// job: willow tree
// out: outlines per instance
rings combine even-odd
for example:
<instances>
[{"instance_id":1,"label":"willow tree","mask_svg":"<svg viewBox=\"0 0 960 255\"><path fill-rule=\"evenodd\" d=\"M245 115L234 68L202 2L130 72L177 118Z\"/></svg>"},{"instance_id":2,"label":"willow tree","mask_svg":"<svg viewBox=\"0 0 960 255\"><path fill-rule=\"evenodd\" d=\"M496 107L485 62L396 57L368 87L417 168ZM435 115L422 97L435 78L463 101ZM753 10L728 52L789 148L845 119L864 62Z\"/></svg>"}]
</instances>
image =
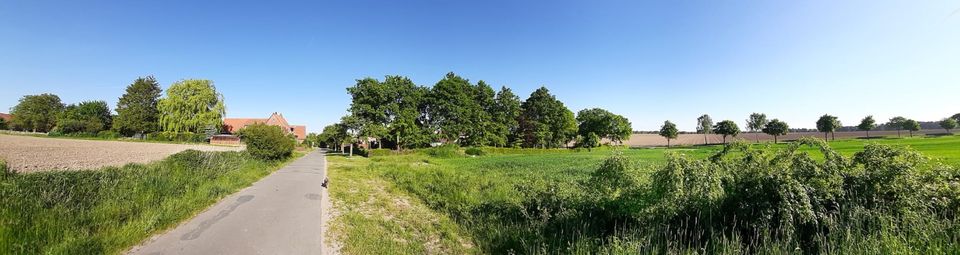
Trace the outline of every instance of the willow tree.
<instances>
[{"instance_id":1,"label":"willow tree","mask_svg":"<svg viewBox=\"0 0 960 255\"><path fill-rule=\"evenodd\" d=\"M157 106L160 113L159 123L163 131L201 133L210 128L219 130L222 126L222 119L225 114L224 97L217 91L212 81L199 79L180 80L169 87L165 98L160 99Z\"/></svg>"}]
</instances>

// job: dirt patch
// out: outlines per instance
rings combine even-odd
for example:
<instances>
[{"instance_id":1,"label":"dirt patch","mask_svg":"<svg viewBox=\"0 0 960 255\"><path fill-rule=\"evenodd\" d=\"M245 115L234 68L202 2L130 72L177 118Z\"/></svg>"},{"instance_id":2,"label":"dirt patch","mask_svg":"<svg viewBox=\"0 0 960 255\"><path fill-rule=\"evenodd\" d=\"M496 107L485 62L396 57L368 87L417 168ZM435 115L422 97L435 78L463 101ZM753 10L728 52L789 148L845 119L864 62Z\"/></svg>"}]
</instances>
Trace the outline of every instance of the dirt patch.
<instances>
[{"instance_id":1,"label":"dirt patch","mask_svg":"<svg viewBox=\"0 0 960 255\"><path fill-rule=\"evenodd\" d=\"M19 172L31 172L53 170L80 170L95 169L107 166L120 166L131 163L145 163L162 159L170 155L189 149L205 151L232 151L243 150L239 147L230 147L203 145L108 141L102 141L37 137L9 135L0 135L0 159L5 160L10 168Z\"/></svg>"}]
</instances>

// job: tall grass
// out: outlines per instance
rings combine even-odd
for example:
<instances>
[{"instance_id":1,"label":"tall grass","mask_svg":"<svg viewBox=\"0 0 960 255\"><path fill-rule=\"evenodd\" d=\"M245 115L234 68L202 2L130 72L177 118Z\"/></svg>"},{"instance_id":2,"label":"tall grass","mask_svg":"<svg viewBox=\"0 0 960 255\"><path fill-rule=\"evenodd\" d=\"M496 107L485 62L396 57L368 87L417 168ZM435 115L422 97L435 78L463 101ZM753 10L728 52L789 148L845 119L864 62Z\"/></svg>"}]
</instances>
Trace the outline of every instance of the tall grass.
<instances>
[{"instance_id":1,"label":"tall grass","mask_svg":"<svg viewBox=\"0 0 960 255\"><path fill-rule=\"evenodd\" d=\"M121 167L109 167L94 171L56 171L21 174L4 174L0 182L0 237L0 254L89 254L118 253L159 231L169 228L199 212L223 197L251 184L281 166L285 161L266 162L254 159L242 152L204 152L189 150L171 156L161 161L147 164L131 164Z\"/></svg>"},{"instance_id":2,"label":"tall grass","mask_svg":"<svg viewBox=\"0 0 960 255\"><path fill-rule=\"evenodd\" d=\"M931 254L960 252L960 222L956 219L960 205L960 173L950 159L933 161L906 146L858 145L842 144L839 152L822 143L810 139L791 145L708 147L691 150L625 150L612 157L610 151L572 153L496 154L473 158L451 155L434 156L430 154L382 157L372 160L365 171L375 173L421 200L425 205L448 216L469 233L480 252L537 254L552 253L608 254L664 253L735 254L747 253L780 254L830 253L835 254ZM956 138L931 138L930 140L906 141L937 157L953 155L939 149L959 145ZM897 143L893 140L879 143Z\"/></svg>"}]
</instances>

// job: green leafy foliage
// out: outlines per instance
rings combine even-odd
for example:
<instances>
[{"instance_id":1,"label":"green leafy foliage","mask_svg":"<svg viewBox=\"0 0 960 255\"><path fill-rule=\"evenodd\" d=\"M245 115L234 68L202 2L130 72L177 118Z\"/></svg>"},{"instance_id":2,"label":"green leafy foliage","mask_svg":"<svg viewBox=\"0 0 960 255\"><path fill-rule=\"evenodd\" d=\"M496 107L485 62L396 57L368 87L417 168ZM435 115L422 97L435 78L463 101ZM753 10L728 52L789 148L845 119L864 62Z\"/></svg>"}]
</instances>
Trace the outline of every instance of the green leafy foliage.
<instances>
[{"instance_id":1,"label":"green leafy foliage","mask_svg":"<svg viewBox=\"0 0 960 255\"><path fill-rule=\"evenodd\" d=\"M204 134L199 134L188 132L155 132L153 133L146 134L145 139L150 141L173 142L203 143L207 142L207 136Z\"/></svg>"},{"instance_id":2,"label":"green leafy foliage","mask_svg":"<svg viewBox=\"0 0 960 255\"><path fill-rule=\"evenodd\" d=\"M447 158L460 157L463 155L459 146L455 144L446 144L440 146L428 148L421 150L424 154L432 157L443 158Z\"/></svg>"},{"instance_id":3,"label":"green leafy foliage","mask_svg":"<svg viewBox=\"0 0 960 255\"><path fill-rule=\"evenodd\" d=\"M582 110L578 113L576 119L578 123L578 136L587 137L591 133L615 143L621 143L629 138L633 130L630 122L623 116L614 114L606 110L598 108Z\"/></svg>"},{"instance_id":4,"label":"green leafy foliage","mask_svg":"<svg viewBox=\"0 0 960 255\"><path fill-rule=\"evenodd\" d=\"M774 136L775 142L776 144L778 136L786 135L789 131L789 125L786 123L777 119L773 119L764 126L762 132L769 135Z\"/></svg>"},{"instance_id":5,"label":"green leafy foliage","mask_svg":"<svg viewBox=\"0 0 960 255\"><path fill-rule=\"evenodd\" d=\"M486 155L486 153L482 148L478 147L470 147L466 149L465 148L464 152L466 155L477 156L481 156Z\"/></svg>"},{"instance_id":6,"label":"green leafy foliage","mask_svg":"<svg viewBox=\"0 0 960 255\"><path fill-rule=\"evenodd\" d=\"M513 93L512 90L506 87L501 87L500 91L498 91L494 99L494 103L491 114L492 119L491 126L492 124L491 145L501 147L516 147L520 145L520 137L516 135L518 131L518 119L521 113L521 103L520 98Z\"/></svg>"},{"instance_id":7,"label":"green leafy foliage","mask_svg":"<svg viewBox=\"0 0 960 255\"><path fill-rule=\"evenodd\" d=\"M869 131L875 128L876 128L876 122L873 117L874 116L870 115L862 119L860 124L856 127L862 131L866 131L867 135L868 138L869 136Z\"/></svg>"},{"instance_id":8,"label":"green leafy foliage","mask_svg":"<svg viewBox=\"0 0 960 255\"><path fill-rule=\"evenodd\" d=\"M146 134L158 131L159 127L158 123L159 119L158 100L161 95L162 91L159 84L153 76L140 77L127 87L125 92L119 99L116 107L117 115L113 121L113 129L125 136L131 136L135 134Z\"/></svg>"},{"instance_id":9,"label":"green leafy foliage","mask_svg":"<svg viewBox=\"0 0 960 255\"><path fill-rule=\"evenodd\" d=\"M222 95L217 92L212 81L206 80L189 79L179 81L173 84L168 88L166 97L159 100L157 107L160 113L159 123L163 131L174 132L182 132L203 133L209 126L218 129L222 126L222 119L225 114L225 108Z\"/></svg>"},{"instance_id":10,"label":"green leafy foliage","mask_svg":"<svg viewBox=\"0 0 960 255\"><path fill-rule=\"evenodd\" d=\"M910 134L911 138L913 136L913 132L922 130L920 125L918 121L912 119L908 119L902 123L903 129L908 130Z\"/></svg>"},{"instance_id":11,"label":"green leafy foliage","mask_svg":"<svg viewBox=\"0 0 960 255\"><path fill-rule=\"evenodd\" d=\"M521 114L518 121L523 146L530 148L536 147L543 148L555 148L564 146L576 136L577 126L576 120L572 112L561 102L551 95L545 87L541 87L532 93L528 99L521 104Z\"/></svg>"},{"instance_id":12,"label":"green leafy foliage","mask_svg":"<svg viewBox=\"0 0 960 255\"><path fill-rule=\"evenodd\" d=\"M8 130L9 128L8 124L5 118L0 118L0 130Z\"/></svg>"},{"instance_id":13,"label":"green leafy foliage","mask_svg":"<svg viewBox=\"0 0 960 255\"><path fill-rule=\"evenodd\" d=\"M740 130L736 123L730 120L725 120L716 124L713 128L713 133L720 134L723 138L723 142L726 143L727 136L731 136L735 137L740 134Z\"/></svg>"},{"instance_id":14,"label":"green leafy foliage","mask_svg":"<svg viewBox=\"0 0 960 255\"><path fill-rule=\"evenodd\" d=\"M91 135L95 135L100 131L110 129L112 121L111 111L105 101L88 101L73 105L69 105L58 115L57 124L53 132L58 133L66 134L83 133Z\"/></svg>"},{"instance_id":15,"label":"green leafy foliage","mask_svg":"<svg viewBox=\"0 0 960 255\"><path fill-rule=\"evenodd\" d=\"M816 123L817 130L824 133L824 138L826 141L828 133L834 133L837 129L842 127L842 125L839 121L837 117L825 114L826 115L821 116Z\"/></svg>"},{"instance_id":16,"label":"green leafy foliage","mask_svg":"<svg viewBox=\"0 0 960 255\"><path fill-rule=\"evenodd\" d=\"M283 132L282 127L258 123L253 125L249 125L237 132L246 146L246 151L254 157L263 160L280 160L291 156L296 145L296 140L292 137Z\"/></svg>"},{"instance_id":17,"label":"green leafy foliage","mask_svg":"<svg viewBox=\"0 0 960 255\"><path fill-rule=\"evenodd\" d=\"M678 136L678 130L675 124L668 120L664 122L659 131L659 135L667 139L668 148L670 145L670 140L672 139L676 139Z\"/></svg>"},{"instance_id":18,"label":"green leafy foliage","mask_svg":"<svg viewBox=\"0 0 960 255\"><path fill-rule=\"evenodd\" d=\"M951 130L957 128L958 124L958 120L951 118L945 118L939 122L939 125L943 128L950 134Z\"/></svg>"},{"instance_id":19,"label":"green leafy foliage","mask_svg":"<svg viewBox=\"0 0 960 255\"><path fill-rule=\"evenodd\" d=\"M885 125L895 128L898 132L898 137L900 137L900 131L903 130L905 125L907 121L907 119L901 116L898 116L891 118L887 124Z\"/></svg>"},{"instance_id":20,"label":"green leafy foliage","mask_svg":"<svg viewBox=\"0 0 960 255\"><path fill-rule=\"evenodd\" d=\"M18 104L11 109L11 113L12 117L11 124L12 129L17 130L40 132L49 132L56 124L58 115L63 111L64 106L59 97L56 95L44 93L39 95L28 95L24 96L20 99Z\"/></svg>"}]
</instances>

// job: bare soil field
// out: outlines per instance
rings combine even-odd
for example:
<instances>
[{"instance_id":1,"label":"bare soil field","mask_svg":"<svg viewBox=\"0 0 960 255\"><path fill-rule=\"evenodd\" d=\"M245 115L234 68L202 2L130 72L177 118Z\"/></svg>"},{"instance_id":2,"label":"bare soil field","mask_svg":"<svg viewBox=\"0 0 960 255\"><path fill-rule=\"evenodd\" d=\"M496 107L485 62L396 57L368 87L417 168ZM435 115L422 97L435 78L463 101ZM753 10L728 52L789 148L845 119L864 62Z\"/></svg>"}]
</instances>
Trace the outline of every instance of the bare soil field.
<instances>
[{"instance_id":1,"label":"bare soil field","mask_svg":"<svg viewBox=\"0 0 960 255\"><path fill-rule=\"evenodd\" d=\"M624 141L624 145L635 147L642 147L667 146L666 139L656 134L632 134L628 141ZM671 145L695 145L704 144L704 135L700 134L680 134L677 139L671 140ZM736 137L727 137L727 141L738 140L745 140L754 141L759 138L760 141L773 141L774 137L761 133L742 133ZM823 138L823 133L815 132L797 132L778 137L779 142L794 140L804 137L810 137ZM835 135L837 139L866 137L865 132L836 132ZM897 137L897 131L870 131L870 137ZM914 132L914 136L932 135L945 133L945 130L925 130ZM711 134L707 136L707 143L712 144L720 144L723 140L721 135ZM905 137L909 136L909 132L901 131L901 135Z\"/></svg>"},{"instance_id":2,"label":"bare soil field","mask_svg":"<svg viewBox=\"0 0 960 255\"><path fill-rule=\"evenodd\" d=\"M31 172L53 170L78 170L95 169L107 166L120 166L130 163L145 163L162 159L172 154L190 149L205 151L232 151L243 150L239 147L230 147L188 144L170 144L154 143L65 139L8 135L0 135L0 159L5 160L10 168L19 172Z\"/></svg>"}]
</instances>

